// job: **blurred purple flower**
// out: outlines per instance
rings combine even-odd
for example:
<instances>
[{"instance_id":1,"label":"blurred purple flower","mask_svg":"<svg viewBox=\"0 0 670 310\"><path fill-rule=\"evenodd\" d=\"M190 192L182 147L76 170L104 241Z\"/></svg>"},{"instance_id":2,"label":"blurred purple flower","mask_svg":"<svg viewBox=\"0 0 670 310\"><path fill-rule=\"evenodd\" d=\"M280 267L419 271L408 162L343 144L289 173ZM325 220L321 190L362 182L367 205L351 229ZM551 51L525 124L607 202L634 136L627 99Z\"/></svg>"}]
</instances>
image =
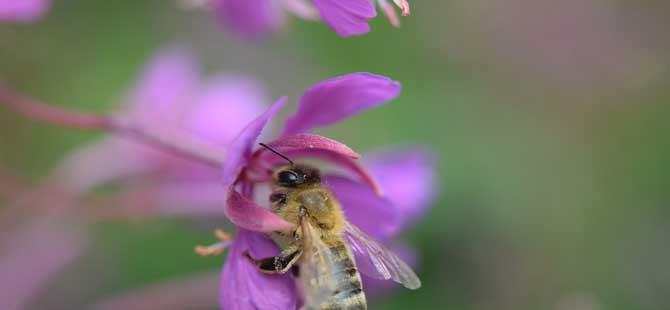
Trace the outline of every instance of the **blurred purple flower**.
<instances>
[{"instance_id":1,"label":"blurred purple flower","mask_svg":"<svg viewBox=\"0 0 670 310\"><path fill-rule=\"evenodd\" d=\"M292 158L309 157L327 161L346 173L323 175L326 182L340 201L348 220L373 236L385 241L396 235L406 222L405 218L420 214L430 200L432 193L432 163L429 156L424 156L420 150L386 156L379 156L371 162L374 170L368 171L354 160L360 156L342 143L317 135L306 133L315 128L330 125L395 98L400 93L400 84L385 77L366 73L354 73L320 82L307 90L301 99L296 112L286 120L281 136L268 144ZM290 275L270 276L260 273L241 253L248 250L252 257L264 257L278 254L278 249L264 233L287 228L290 224L252 200L257 185L271 181L270 168L279 163L279 159L262 148L254 151L257 140L265 126L286 103L286 99L282 98L244 128L227 150L227 157L223 173L223 182L227 192L225 211L227 217L240 228L240 233L233 243L222 273L221 302L222 309L295 309L299 299ZM390 195L386 197L379 196L384 185L402 192L408 189L416 192ZM386 175L381 186L375 182L372 174ZM405 187L399 186L399 182L416 182L416 186ZM406 171L395 171L394 163Z\"/></svg>"},{"instance_id":2,"label":"blurred purple flower","mask_svg":"<svg viewBox=\"0 0 670 310\"><path fill-rule=\"evenodd\" d=\"M284 18L281 9L275 1L271 0L218 0L213 2L213 12L221 21L224 25L235 33L249 37L256 37L268 33L276 32L284 24Z\"/></svg>"},{"instance_id":3,"label":"blurred purple flower","mask_svg":"<svg viewBox=\"0 0 670 310\"><path fill-rule=\"evenodd\" d=\"M176 310L185 309L216 309L218 302L218 285L220 281L220 271L206 271L177 276L168 280L162 280L139 287L132 287L121 293L116 293L104 298L88 308L98 310L137 309L156 309L167 310L172 309Z\"/></svg>"},{"instance_id":4,"label":"blurred purple flower","mask_svg":"<svg viewBox=\"0 0 670 310\"><path fill-rule=\"evenodd\" d=\"M0 0L0 22L23 23L29 23L37 21L47 13L51 5L51 0Z\"/></svg>"},{"instance_id":5,"label":"blurred purple flower","mask_svg":"<svg viewBox=\"0 0 670 310\"><path fill-rule=\"evenodd\" d=\"M189 53L180 49L169 49L160 52L147 66L126 100L126 105L119 113L129 117L154 131L171 130L184 131L210 144L224 146L230 142L246 123L261 112L266 101L263 88L253 80L240 77L231 78L224 75L217 75L201 81L197 64ZM56 174L68 190L78 193L84 193L100 185L132 178L153 176L155 185L148 195L155 201L154 205L167 213L216 214L222 215L220 175L215 169L197 164L138 142L115 136L110 136L75 151L61 165Z\"/></svg>"},{"instance_id":6,"label":"blurred purple flower","mask_svg":"<svg viewBox=\"0 0 670 310\"><path fill-rule=\"evenodd\" d=\"M370 29L368 21L376 16L374 1L368 0L239 0L214 0L213 11L227 27L236 33L249 37L257 37L261 35L277 31L283 26L284 20L283 12L287 11L303 19L314 20L321 18L329 27L342 37L358 36L367 33ZM399 20L392 4L387 0L376 0L389 20L395 26L399 26ZM404 0L392 0L399 7L404 17L410 13L408 1Z\"/></svg>"},{"instance_id":7,"label":"blurred purple flower","mask_svg":"<svg viewBox=\"0 0 670 310\"><path fill-rule=\"evenodd\" d=\"M2 246L0 258L0 309L11 310L25 308L27 303L51 280L65 267L79 257L84 247L84 240L73 231L70 226L58 225L50 219L41 219L27 225L14 233L3 233L1 242Z\"/></svg>"},{"instance_id":8,"label":"blurred purple flower","mask_svg":"<svg viewBox=\"0 0 670 310\"><path fill-rule=\"evenodd\" d=\"M419 219L434 200L437 192L438 185L435 171L436 167L436 160L432 152L422 147L412 147L412 148L381 151L366 155L366 165L379 182L389 200L396 206L401 218L399 231L414 223Z\"/></svg>"}]
</instances>

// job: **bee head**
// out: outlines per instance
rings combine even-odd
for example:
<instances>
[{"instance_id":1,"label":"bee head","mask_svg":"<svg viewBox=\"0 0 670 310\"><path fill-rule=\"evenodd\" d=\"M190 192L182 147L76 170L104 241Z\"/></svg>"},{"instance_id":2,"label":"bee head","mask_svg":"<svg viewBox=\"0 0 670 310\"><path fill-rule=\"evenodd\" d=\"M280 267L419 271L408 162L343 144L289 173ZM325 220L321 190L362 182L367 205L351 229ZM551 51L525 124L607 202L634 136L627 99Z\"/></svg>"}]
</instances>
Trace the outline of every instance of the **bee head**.
<instances>
[{"instance_id":1,"label":"bee head","mask_svg":"<svg viewBox=\"0 0 670 310\"><path fill-rule=\"evenodd\" d=\"M298 164L293 164L291 165L283 166L275 170L273 177L274 183L280 186L292 188L299 187L303 185L317 184L321 182L320 174L318 169L306 165Z\"/></svg>"},{"instance_id":2,"label":"bee head","mask_svg":"<svg viewBox=\"0 0 670 310\"><path fill-rule=\"evenodd\" d=\"M283 187L295 188L302 185L317 184L321 182L319 170L317 169L306 165L296 164L289 158L273 148L263 143L258 143L263 147L278 156L286 160L289 164L276 169L273 175L273 179L276 184Z\"/></svg>"}]
</instances>

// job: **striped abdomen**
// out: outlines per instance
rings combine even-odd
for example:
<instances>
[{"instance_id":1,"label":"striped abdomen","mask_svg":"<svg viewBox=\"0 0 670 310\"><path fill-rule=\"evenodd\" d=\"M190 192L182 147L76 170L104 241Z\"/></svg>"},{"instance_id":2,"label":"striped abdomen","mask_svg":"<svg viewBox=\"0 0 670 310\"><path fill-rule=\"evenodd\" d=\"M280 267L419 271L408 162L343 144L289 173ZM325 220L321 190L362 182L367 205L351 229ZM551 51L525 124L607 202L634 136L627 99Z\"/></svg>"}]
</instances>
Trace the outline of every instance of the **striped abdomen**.
<instances>
[{"instance_id":1,"label":"striped abdomen","mask_svg":"<svg viewBox=\"0 0 670 310\"><path fill-rule=\"evenodd\" d=\"M326 301L321 303L317 309L322 310L351 310L356 309L358 310L367 309L366 300L362 287L361 279L350 250L343 240L332 240L327 243L330 252L332 265L329 269L331 274L327 275L323 275L335 280L335 287L330 297L326 298Z\"/></svg>"}]
</instances>

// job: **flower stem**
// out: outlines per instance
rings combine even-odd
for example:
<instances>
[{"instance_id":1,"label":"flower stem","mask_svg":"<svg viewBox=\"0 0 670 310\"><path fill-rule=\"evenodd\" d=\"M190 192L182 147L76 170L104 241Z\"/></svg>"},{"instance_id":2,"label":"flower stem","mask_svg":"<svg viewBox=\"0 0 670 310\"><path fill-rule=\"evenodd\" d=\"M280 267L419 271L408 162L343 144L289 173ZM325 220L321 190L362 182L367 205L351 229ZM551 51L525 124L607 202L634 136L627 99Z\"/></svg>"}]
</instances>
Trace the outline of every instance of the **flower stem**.
<instances>
[{"instance_id":1,"label":"flower stem","mask_svg":"<svg viewBox=\"0 0 670 310\"><path fill-rule=\"evenodd\" d=\"M13 92L0 84L0 104L4 104L7 108L23 115L30 119L41 122L52 124L57 126L86 129L107 130L112 128L111 119L105 116L88 113L82 113L51 106L38 100L20 95Z\"/></svg>"},{"instance_id":2,"label":"flower stem","mask_svg":"<svg viewBox=\"0 0 670 310\"><path fill-rule=\"evenodd\" d=\"M57 126L81 129L88 129L105 131L127 137L163 150L164 151L218 168L223 166L225 155L223 150L193 137L186 132L162 128L158 130L140 124L122 116L114 116L103 114L80 112L50 105L41 101L15 93L0 84L0 104L15 112L19 113L32 120Z\"/></svg>"}]
</instances>

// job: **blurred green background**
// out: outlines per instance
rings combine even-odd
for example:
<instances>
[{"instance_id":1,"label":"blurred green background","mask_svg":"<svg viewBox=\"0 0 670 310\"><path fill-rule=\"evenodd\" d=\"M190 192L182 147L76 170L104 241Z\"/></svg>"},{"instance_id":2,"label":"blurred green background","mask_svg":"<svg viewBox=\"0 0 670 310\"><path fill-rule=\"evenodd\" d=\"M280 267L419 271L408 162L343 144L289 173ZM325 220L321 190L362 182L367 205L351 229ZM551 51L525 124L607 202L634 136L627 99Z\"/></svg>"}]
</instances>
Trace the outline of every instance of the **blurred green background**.
<instances>
[{"instance_id":1,"label":"blurred green background","mask_svg":"<svg viewBox=\"0 0 670 310\"><path fill-rule=\"evenodd\" d=\"M403 95L390 104L324 131L361 151L392 145L426 144L439 155L440 196L423 221L403 237L420 250L419 274L425 285L418 291L399 290L374 302L371 309L670 309L670 258L670 139L670 61L669 6L666 1L641 1L425 0L412 2L412 16L403 19L403 28L395 29L381 16L372 21L372 33L359 38L341 39L322 24L291 20L288 29L270 41L253 43L238 40L226 33L206 13L181 11L173 1L99 0L57 1L45 20L31 26L0 26L0 78L20 90L54 104L94 111L110 111L148 58L159 48L177 43L190 46L210 70L251 73L269 86L273 98L288 94L294 105L303 89L327 77L355 71L368 71L389 76L403 83ZM221 223L158 219L133 223L107 223L94 226L94 248L71 266L29 303L31 309L82 308L110 295L193 272L220 269L222 258L201 258L192 254L193 245L211 241L211 230ZM35 183L71 149L84 142L96 139L101 134L39 125L0 108L0 163Z\"/></svg>"}]
</instances>

